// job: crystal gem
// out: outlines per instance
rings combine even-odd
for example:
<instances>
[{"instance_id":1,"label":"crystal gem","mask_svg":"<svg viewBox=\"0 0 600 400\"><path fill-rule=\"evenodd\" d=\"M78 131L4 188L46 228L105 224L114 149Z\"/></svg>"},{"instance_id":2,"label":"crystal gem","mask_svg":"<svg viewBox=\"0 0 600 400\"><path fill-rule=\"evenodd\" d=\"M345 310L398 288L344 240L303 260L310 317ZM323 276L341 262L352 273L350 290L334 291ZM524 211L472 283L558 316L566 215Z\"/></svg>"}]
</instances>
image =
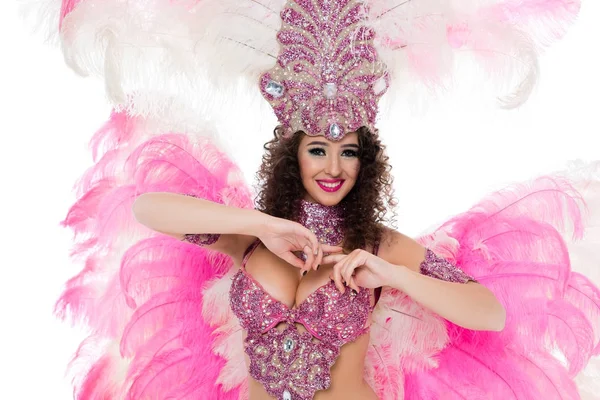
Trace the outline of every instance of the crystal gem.
<instances>
[{"instance_id":1,"label":"crystal gem","mask_svg":"<svg viewBox=\"0 0 600 400\"><path fill-rule=\"evenodd\" d=\"M284 90L284 86L279 83L275 81L271 80L267 83L265 90L265 91L276 98L283 96Z\"/></svg>"},{"instance_id":2,"label":"crystal gem","mask_svg":"<svg viewBox=\"0 0 600 400\"><path fill-rule=\"evenodd\" d=\"M330 126L329 131L330 136L334 139L338 139L340 137L341 133L341 128L335 123Z\"/></svg>"},{"instance_id":3,"label":"crystal gem","mask_svg":"<svg viewBox=\"0 0 600 400\"><path fill-rule=\"evenodd\" d=\"M283 398L281 399L286 400L292 400L291 394L288 390L284 390L283 394Z\"/></svg>"},{"instance_id":4,"label":"crystal gem","mask_svg":"<svg viewBox=\"0 0 600 400\"><path fill-rule=\"evenodd\" d=\"M324 87L323 88L324 96L328 99L332 99L336 97L337 93L337 87L335 83L325 83Z\"/></svg>"},{"instance_id":5,"label":"crystal gem","mask_svg":"<svg viewBox=\"0 0 600 400\"><path fill-rule=\"evenodd\" d=\"M293 339L287 338L284 340L283 348L285 352L289 352L292 350L294 343Z\"/></svg>"}]
</instances>

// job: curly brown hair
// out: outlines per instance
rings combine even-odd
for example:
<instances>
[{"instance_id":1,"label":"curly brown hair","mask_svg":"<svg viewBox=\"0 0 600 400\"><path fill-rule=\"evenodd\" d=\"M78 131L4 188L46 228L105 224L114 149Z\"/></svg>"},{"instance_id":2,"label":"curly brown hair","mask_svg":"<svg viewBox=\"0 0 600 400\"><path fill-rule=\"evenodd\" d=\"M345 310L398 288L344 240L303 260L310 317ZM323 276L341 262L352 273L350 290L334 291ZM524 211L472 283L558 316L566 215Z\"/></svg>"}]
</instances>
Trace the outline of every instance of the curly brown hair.
<instances>
[{"instance_id":1,"label":"curly brown hair","mask_svg":"<svg viewBox=\"0 0 600 400\"><path fill-rule=\"evenodd\" d=\"M366 127L361 127L356 131L358 135L360 169L355 185L341 203L344 210L344 228L345 236L343 247L347 250L362 248L380 241L385 221L393 225L395 217L394 209L396 201L393 195L391 168L377 132L373 133ZM290 138L283 137L283 130L280 126L274 129L274 138L264 145L266 151L262 158L262 165L257 174L258 182L257 209L270 215L291 220L297 220L298 205L306 192L302 183L298 158L298 149L305 132L299 131ZM391 217L387 217L390 210Z\"/></svg>"}]
</instances>

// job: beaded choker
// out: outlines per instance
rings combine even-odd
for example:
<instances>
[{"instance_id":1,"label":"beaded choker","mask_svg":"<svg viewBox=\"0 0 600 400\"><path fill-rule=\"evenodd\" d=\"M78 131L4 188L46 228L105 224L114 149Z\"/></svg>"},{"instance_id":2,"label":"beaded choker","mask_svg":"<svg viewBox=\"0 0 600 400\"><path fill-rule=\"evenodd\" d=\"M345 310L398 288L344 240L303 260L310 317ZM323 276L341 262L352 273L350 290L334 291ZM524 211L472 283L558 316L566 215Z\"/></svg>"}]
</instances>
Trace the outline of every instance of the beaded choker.
<instances>
[{"instance_id":1,"label":"beaded choker","mask_svg":"<svg viewBox=\"0 0 600 400\"><path fill-rule=\"evenodd\" d=\"M344 237L343 226L343 215L344 209L342 205L330 206L325 206L318 203L313 203L301 199L298 217L298 222L313 232L317 237L320 243L331 245L340 245Z\"/></svg>"}]
</instances>

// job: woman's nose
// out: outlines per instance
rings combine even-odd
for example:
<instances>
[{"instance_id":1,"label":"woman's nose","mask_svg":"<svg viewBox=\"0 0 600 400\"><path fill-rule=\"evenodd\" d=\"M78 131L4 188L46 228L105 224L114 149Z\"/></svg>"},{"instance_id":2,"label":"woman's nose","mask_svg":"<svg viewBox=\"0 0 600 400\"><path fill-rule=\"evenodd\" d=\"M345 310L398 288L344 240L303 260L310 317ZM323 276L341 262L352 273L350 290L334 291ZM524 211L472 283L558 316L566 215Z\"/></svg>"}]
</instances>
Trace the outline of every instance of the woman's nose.
<instances>
[{"instance_id":1,"label":"woman's nose","mask_svg":"<svg viewBox=\"0 0 600 400\"><path fill-rule=\"evenodd\" d=\"M341 174L341 170L340 161L338 157L333 156L328 159L328 162L327 167L325 172L333 176L337 176Z\"/></svg>"}]
</instances>

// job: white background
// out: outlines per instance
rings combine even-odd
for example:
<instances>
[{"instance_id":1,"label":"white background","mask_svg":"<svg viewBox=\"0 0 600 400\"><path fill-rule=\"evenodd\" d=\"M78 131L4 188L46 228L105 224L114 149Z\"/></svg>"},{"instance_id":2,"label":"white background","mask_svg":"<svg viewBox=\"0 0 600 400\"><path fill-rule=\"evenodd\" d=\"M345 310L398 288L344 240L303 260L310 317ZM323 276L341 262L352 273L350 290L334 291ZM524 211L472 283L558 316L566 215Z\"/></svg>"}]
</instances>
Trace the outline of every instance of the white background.
<instances>
[{"instance_id":1,"label":"white background","mask_svg":"<svg viewBox=\"0 0 600 400\"><path fill-rule=\"evenodd\" d=\"M110 109L104 99L101 82L78 77L64 65L58 49L43 45L41 38L32 36L17 16L15 4L4 0L0 5L0 90L2 125L0 148L1 215L0 308L0 399L70 399L72 391L63 376L65 367L82 334L55 320L52 315L52 308L64 282L81 268L69 262L70 232L58 226L74 199L71 189L77 178L92 163L86 142L107 117ZM579 20L560 43L554 45L541 59L541 78L535 93L525 106L513 111L503 111L459 95L433 102L427 111L415 114L403 109L395 111L393 122L379 125L393 163L398 201L398 226L401 231L413 235L467 208L485 194L506 184L562 168L567 161L600 159L599 134L600 59L597 54L600 40L600 2L585 0ZM233 151L251 180L260 160L262 145L254 141L254 149L238 148ZM260 137L268 139L270 131Z\"/></svg>"}]
</instances>

